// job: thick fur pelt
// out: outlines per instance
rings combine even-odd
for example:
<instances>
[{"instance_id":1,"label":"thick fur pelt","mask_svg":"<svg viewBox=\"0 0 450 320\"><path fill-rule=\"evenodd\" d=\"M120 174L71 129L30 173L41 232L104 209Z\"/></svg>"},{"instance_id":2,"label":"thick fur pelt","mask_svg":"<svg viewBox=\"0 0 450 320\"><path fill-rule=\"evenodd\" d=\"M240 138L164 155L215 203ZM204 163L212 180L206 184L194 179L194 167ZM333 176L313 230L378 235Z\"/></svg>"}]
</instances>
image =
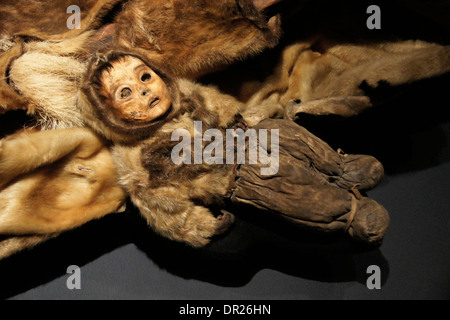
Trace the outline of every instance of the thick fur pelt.
<instances>
[{"instance_id":1,"label":"thick fur pelt","mask_svg":"<svg viewBox=\"0 0 450 320\"><path fill-rule=\"evenodd\" d=\"M16 236L12 236L0 237L0 260L7 258L19 252L23 251L27 249L31 249L40 244L46 241L58 236L60 234L48 234L46 235L32 235Z\"/></svg>"},{"instance_id":2,"label":"thick fur pelt","mask_svg":"<svg viewBox=\"0 0 450 320\"><path fill-rule=\"evenodd\" d=\"M107 214L122 210L127 195L117 183L115 170L108 144L88 129L74 128L45 131L28 130L8 136L0 141L0 235L12 237L6 243L0 243L0 257L10 253L11 245L19 251L21 243L24 247L43 241L56 234L78 227L91 220L100 218ZM11 240L19 235L21 239ZM4 254L1 250L8 250Z\"/></svg>"},{"instance_id":3,"label":"thick fur pelt","mask_svg":"<svg viewBox=\"0 0 450 320\"><path fill-rule=\"evenodd\" d=\"M87 32L73 39L60 41L26 41L20 37L15 39L11 48L0 55L0 71L3 75L0 85L0 114L12 110L25 110L36 118L36 126L46 129L66 128L83 126L83 122L75 104L77 88L84 73L86 65L83 60L78 58L84 51L84 45L91 36L93 32Z\"/></svg>"},{"instance_id":4,"label":"thick fur pelt","mask_svg":"<svg viewBox=\"0 0 450 320\"><path fill-rule=\"evenodd\" d=\"M29 1L25 0L2 0L0 8L0 40L3 36L24 35L46 39L55 39L69 38L81 33L86 30L92 29L97 27L102 24L102 20L116 5L124 1L118 0L80 0L76 1L68 0L33 0ZM76 5L80 10L80 15L81 21L79 29L69 29L67 26L67 21L72 13L67 12L70 5Z\"/></svg>"},{"instance_id":5,"label":"thick fur pelt","mask_svg":"<svg viewBox=\"0 0 450 320\"><path fill-rule=\"evenodd\" d=\"M301 113L320 115L333 114L341 116L353 116L368 108L382 104L394 95L414 82L440 76L450 71L450 49L447 15L449 5L440 1L378 1L381 12L381 29L370 30L366 24L370 15L365 12L372 3L365 0L351 0L344 2L325 0L313 1L283 2L279 11L283 22L283 36L279 45L268 53L219 73L215 76L206 77L205 81L219 83L222 89L246 102L252 107L278 105L279 110L286 108L286 112L278 112L279 117L297 118ZM238 83L232 81L237 77L243 80Z\"/></svg>"},{"instance_id":6,"label":"thick fur pelt","mask_svg":"<svg viewBox=\"0 0 450 320\"><path fill-rule=\"evenodd\" d=\"M80 77L85 71L86 61L94 55L99 55L119 45L125 48L133 48L156 63L163 64L172 75L194 78L228 64L276 45L281 31L278 17L267 20L251 0L229 1L204 0L187 2L182 0L132 0L113 10L116 15L102 25L86 24L81 31L69 37L65 34L57 34L53 37L43 36L36 30L23 31L26 35L12 33L0 36L0 70L2 74L0 85L0 113L14 109L23 109L36 115L39 125L46 129L71 127L83 125L78 111L74 105L75 91L79 84ZM99 7L103 2L98 2L91 11L93 17L100 17ZM19 10L24 5L19 1L16 8L10 3L4 10ZM104 11L110 8L114 1L104 1ZM67 3L63 1L56 8L60 10ZM260 1L257 5L263 9L266 1ZM43 8L49 4L44 1Z\"/></svg>"},{"instance_id":7,"label":"thick fur pelt","mask_svg":"<svg viewBox=\"0 0 450 320\"><path fill-rule=\"evenodd\" d=\"M22 95L28 97L29 101L34 105L33 112L36 116L38 126L45 129L49 129L79 127L83 127L83 121L81 116L76 107L76 95L78 84L85 71L85 65L81 62L73 58L41 52L37 50L31 50L18 57L12 64L9 75L13 82L13 87L20 91Z\"/></svg>"},{"instance_id":8,"label":"thick fur pelt","mask_svg":"<svg viewBox=\"0 0 450 320\"><path fill-rule=\"evenodd\" d=\"M75 128L69 129L31 132L27 130L10 136L0 141L0 234L45 234L58 232L76 227L92 219L117 210L124 202L125 194L117 184L115 178L115 169L113 165L108 146L104 141L88 129Z\"/></svg>"},{"instance_id":9,"label":"thick fur pelt","mask_svg":"<svg viewBox=\"0 0 450 320\"><path fill-rule=\"evenodd\" d=\"M115 21L117 25L115 38L120 46L128 48L136 48L143 49L143 54L158 64L165 65L167 70L175 75L192 78L228 64L232 62L260 52L277 44L281 31L280 20L275 16L268 21L257 9L251 0L227 0L223 1L201 0L190 1L176 0L157 0L149 1L141 0L127 3Z\"/></svg>"},{"instance_id":10,"label":"thick fur pelt","mask_svg":"<svg viewBox=\"0 0 450 320\"><path fill-rule=\"evenodd\" d=\"M319 115L332 114L342 116L353 116L374 105L366 92L384 85L396 86L409 84L419 80L430 78L441 75L450 71L450 47L421 41L406 41L369 44L350 44L330 42L326 39L318 39L307 42L299 42L288 46L283 49L280 60L273 75L268 78L248 101L249 106L260 106L266 104L276 104L285 109L285 117L293 119L300 113Z\"/></svg>"},{"instance_id":11,"label":"thick fur pelt","mask_svg":"<svg viewBox=\"0 0 450 320\"><path fill-rule=\"evenodd\" d=\"M23 52L23 46L20 44L16 44L12 41L7 42L9 43L4 43L4 49L9 50L2 54L2 51L0 49L0 115L8 111L15 110L30 110L30 113L34 109L30 102L24 97L20 95L10 86L9 73L10 66L13 61L17 58L21 56Z\"/></svg>"}]
</instances>

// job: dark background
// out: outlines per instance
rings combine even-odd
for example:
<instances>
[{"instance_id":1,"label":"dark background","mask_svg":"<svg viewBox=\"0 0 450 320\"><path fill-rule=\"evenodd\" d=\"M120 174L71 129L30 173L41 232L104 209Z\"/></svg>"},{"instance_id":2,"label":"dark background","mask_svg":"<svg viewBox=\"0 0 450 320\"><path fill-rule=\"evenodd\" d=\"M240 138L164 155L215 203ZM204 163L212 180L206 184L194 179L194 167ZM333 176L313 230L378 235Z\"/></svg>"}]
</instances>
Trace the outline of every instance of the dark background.
<instances>
[{"instance_id":1,"label":"dark background","mask_svg":"<svg viewBox=\"0 0 450 320\"><path fill-rule=\"evenodd\" d=\"M386 172L385 180L368 195L386 207L391 217L391 226L380 248L365 248L356 244L344 235L322 235L310 234L275 218L259 212L238 212L236 225L225 237L200 250L194 250L155 235L135 211L112 215L84 226L45 243L30 251L23 252L0 262L0 298L10 299L296 299L450 299L450 207L448 199L450 188L450 124L448 115L450 79L449 74L398 88L383 87L372 93L378 103L377 107L351 119L311 117L302 119L301 124L326 141L335 149L341 148L348 153L364 153L374 155L384 164ZM426 12L405 7L399 3L377 1L382 10L382 30L369 33L365 27L367 2L346 2L350 9L344 9L338 2L316 1L312 6L324 6L329 14L340 19L354 19L355 24L361 23L360 31L368 37L398 36L402 38L415 38L449 44L448 26L442 19ZM381 268L382 286L381 290L370 290L366 287L367 269L372 264ZM67 269L71 264L81 267L81 290L70 290L66 288ZM251 63L230 68L250 68ZM338 25L334 30L339 33Z\"/></svg>"}]
</instances>

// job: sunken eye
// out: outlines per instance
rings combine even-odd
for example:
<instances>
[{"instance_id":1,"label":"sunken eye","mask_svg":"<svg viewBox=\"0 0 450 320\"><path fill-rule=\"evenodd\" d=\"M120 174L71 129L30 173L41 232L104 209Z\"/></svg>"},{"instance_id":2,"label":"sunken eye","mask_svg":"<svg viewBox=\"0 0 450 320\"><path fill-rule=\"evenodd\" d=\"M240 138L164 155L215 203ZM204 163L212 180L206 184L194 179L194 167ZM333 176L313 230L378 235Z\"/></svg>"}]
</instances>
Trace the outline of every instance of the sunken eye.
<instances>
[{"instance_id":1,"label":"sunken eye","mask_svg":"<svg viewBox=\"0 0 450 320\"><path fill-rule=\"evenodd\" d=\"M129 88L123 88L120 93L120 97L122 98L126 98L130 96L131 96L132 92L133 91Z\"/></svg>"},{"instance_id":2,"label":"sunken eye","mask_svg":"<svg viewBox=\"0 0 450 320\"><path fill-rule=\"evenodd\" d=\"M150 80L151 79L151 75L149 73L145 73L141 76L141 80L142 82L146 82Z\"/></svg>"}]
</instances>

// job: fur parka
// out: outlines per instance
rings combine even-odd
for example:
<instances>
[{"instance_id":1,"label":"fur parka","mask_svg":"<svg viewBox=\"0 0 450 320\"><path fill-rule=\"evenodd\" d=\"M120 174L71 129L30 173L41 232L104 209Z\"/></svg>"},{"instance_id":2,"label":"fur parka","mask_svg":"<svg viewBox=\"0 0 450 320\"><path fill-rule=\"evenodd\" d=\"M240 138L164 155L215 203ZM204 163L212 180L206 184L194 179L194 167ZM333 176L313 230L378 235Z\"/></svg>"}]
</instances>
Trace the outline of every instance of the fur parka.
<instances>
[{"instance_id":1,"label":"fur parka","mask_svg":"<svg viewBox=\"0 0 450 320\"><path fill-rule=\"evenodd\" d=\"M171 239L185 242L196 247L207 245L213 235L224 232L234 219L229 214L214 216L207 206L219 207L231 190L235 176L236 167L224 164L211 165L207 164L180 165L173 162L171 156L173 148L178 142L172 141L172 134L179 129L187 130L193 138L195 133L194 120L202 123L202 134L209 129L225 130L234 126L243 104L231 96L222 93L213 87L201 85L189 80L169 77L150 61L134 52L114 51L105 55L100 63L93 59L90 65L79 94L79 107L88 125L99 134L113 142L112 155L116 167L119 182L129 195L131 200L154 230ZM108 106L103 103L99 93L95 88L96 69L101 69L103 65L121 55L132 55L142 60L163 78L169 90L172 102L170 110L163 118L142 124L122 120L113 113ZM205 147L204 142L201 147L202 154Z\"/></svg>"},{"instance_id":2,"label":"fur parka","mask_svg":"<svg viewBox=\"0 0 450 320\"><path fill-rule=\"evenodd\" d=\"M343 230L359 240L372 244L381 242L389 225L389 216L385 209L374 201L361 196L359 190L364 191L375 187L383 178L383 167L375 158L363 155L343 155L333 150L324 142L290 120L268 119L256 126L257 130L248 128L240 113L244 106L233 97L222 93L215 88L195 83L187 79L172 79L149 61L133 53L119 52L108 53L101 62L92 61L79 94L80 108L89 126L95 131L113 142L112 157L117 168L118 180L130 196L131 200L154 231L170 239L180 241L195 247L207 245L214 236L223 233L235 219L230 213L214 214L215 210L231 200L238 204L251 204L306 227L326 232ZM139 86L132 85L133 80L123 69L138 70L143 63L152 70L154 82L164 81L170 95L171 104L163 115L141 123L139 115L134 118L115 112L116 105L112 102L123 87L137 91L144 82L137 70ZM146 96L161 100L167 98L158 86L152 93L133 95L130 103L138 104L141 100L145 101L144 108L149 108ZM243 143L235 142L234 136L240 135L245 140L247 130L253 137ZM266 136L269 130L271 137L270 146L257 137L260 133ZM107 83L98 79L108 79L115 84L110 93ZM271 154L270 159L264 160L263 149ZM207 144L213 139L209 135L214 130L214 144ZM237 154L241 151L247 154L242 158ZM140 61L135 65L129 57ZM184 145L180 150L180 136Z\"/></svg>"},{"instance_id":3,"label":"fur parka","mask_svg":"<svg viewBox=\"0 0 450 320\"><path fill-rule=\"evenodd\" d=\"M87 128L72 128L46 131L27 130L11 135L0 141L0 235L5 238L0 241L0 259L20 250L37 244L65 231L78 227L90 221L118 211L123 211L127 195L117 182L115 169L107 142Z\"/></svg>"}]
</instances>

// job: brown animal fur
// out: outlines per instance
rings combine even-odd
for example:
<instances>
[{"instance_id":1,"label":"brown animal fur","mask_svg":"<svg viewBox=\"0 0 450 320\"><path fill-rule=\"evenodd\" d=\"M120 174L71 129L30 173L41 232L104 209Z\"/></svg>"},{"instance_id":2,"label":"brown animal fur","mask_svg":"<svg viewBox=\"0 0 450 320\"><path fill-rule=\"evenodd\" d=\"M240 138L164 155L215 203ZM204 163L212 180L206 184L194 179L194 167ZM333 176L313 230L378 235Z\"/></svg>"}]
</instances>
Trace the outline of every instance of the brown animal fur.
<instances>
[{"instance_id":1,"label":"brown animal fur","mask_svg":"<svg viewBox=\"0 0 450 320\"><path fill-rule=\"evenodd\" d=\"M192 78L252 54L259 53L264 49L276 45L280 32L279 20L275 18L267 22L263 15L258 11L250 0L232 1L216 1L208 0L188 2L182 0L164 1L135 0L128 2L118 14L114 22L97 30L92 30L96 24L88 24L74 36L69 37L65 34L53 37L43 36L37 31L29 33L23 39L17 35L14 41L7 37L2 39L2 48L7 51L0 55L2 72L0 87L0 112L15 109L24 109L37 116L42 127L49 129L82 126L82 122L73 102L73 91L79 84L79 80L87 61L92 55L118 45L128 48L140 48L141 54L165 65L167 70L174 75ZM101 17L99 10L105 10L118 1L103 1L98 3L86 19L97 19ZM68 96L60 98L66 104L53 100L58 99L55 91ZM19 10L22 5L20 1L15 9L8 5L4 10ZM68 65L68 70L61 70L59 65ZM35 79L39 79L41 86L35 86ZM68 71L71 65L73 72Z\"/></svg>"},{"instance_id":2,"label":"brown animal fur","mask_svg":"<svg viewBox=\"0 0 450 320\"><path fill-rule=\"evenodd\" d=\"M47 234L45 235L40 235L18 236L11 236L4 239L0 238L0 260L6 258L26 249L31 249L39 244L58 236L60 234Z\"/></svg>"},{"instance_id":3,"label":"brown animal fur","mask_svg":"<svg viewBox=\"0 0 450 320\"><path fill-rule=\"evenodd\" d=\"M22 44L18 44L9 49L8 53L1 54L0 50L0 115L5 112L11 110L33 110L33 106L23 97L19 95L13 89L10 85L9 76L9 68L12 63L16 58L21 56L23 52L23 48Z\"/></svg>"},{"instance_id":4,"label":"brown animal fur","mask_svg":"<svg viewBox=\"0 0 450 320\"><path fill-rule=\"evenodd\" d=\"M84 0L75 2L70 0L12 0L2 0L2 4L0 8L0 37L6 35L10 36L17 35L25 35L35 37L42 39L50 39L54 40L73 37L87 30L95 28L99 26L103 17L106 16L111 9L122 0ZM81 29L68 29L66 22L70 15L67 12L67 7L75 4L80 8L81 22Z\"/></svg>"},{"instance_id":5,"label":"brown animal fur","mask_svg":"<svg viewBox=\"0 0 450 320\"><path fill-rule=\"evenodd\" d=\"M443 74L450 71L450 46L445 46L419 41L410 41L364 45L330 43L322 40L308 42L299 42L284 48L280 61L274 74L268 78L252 97L248 101L249 106L257 106L265 103L277 104L281 107L287 107L285 111L287 117L293 119L297 113L306 113L318 115L335 114L342 116L353 116L373 105L361 86L365 84L375 89L381 82L385 82L393 86L405 84ZM301 104L288 104L293 100L301 100ZM321 48L319 53L316 48Z\"/></svg>"},{"instance_id":6,"label":"brown animal fur","mask_svg":"<svg viewBox=\"0 0 450 320\"><path fill-rule=\"evenodd\" d=\"M137 48L142 49L145 56L161 65L165 65L169 72L176 75L193 78L251 54L259 53L264 49L276 45L281 31L279 18L275 17L268 22L256 9L252 2L247 0L231 0L221 1L203 0L189 1L177 0L171 1L155 0L153 1L137 1L126 4L123 11L117 18L116 38L119 45L128 48Z\"/></svg>"},{"instance_id":7,"label":"brown animal fur","mask_svg":"<svg viewBox=\"0 0 450 320\"><path fill-rule=\"evenodd\" d=\"M0 140L0 234L15 235L40 234L52 234L75 228L93 219L99 218L107 214L118 210L124 203L126 195L116 182L115 170L107 144L88 129L75 128L39 132L25 131Z\"/></svg>"}]
</instances>

